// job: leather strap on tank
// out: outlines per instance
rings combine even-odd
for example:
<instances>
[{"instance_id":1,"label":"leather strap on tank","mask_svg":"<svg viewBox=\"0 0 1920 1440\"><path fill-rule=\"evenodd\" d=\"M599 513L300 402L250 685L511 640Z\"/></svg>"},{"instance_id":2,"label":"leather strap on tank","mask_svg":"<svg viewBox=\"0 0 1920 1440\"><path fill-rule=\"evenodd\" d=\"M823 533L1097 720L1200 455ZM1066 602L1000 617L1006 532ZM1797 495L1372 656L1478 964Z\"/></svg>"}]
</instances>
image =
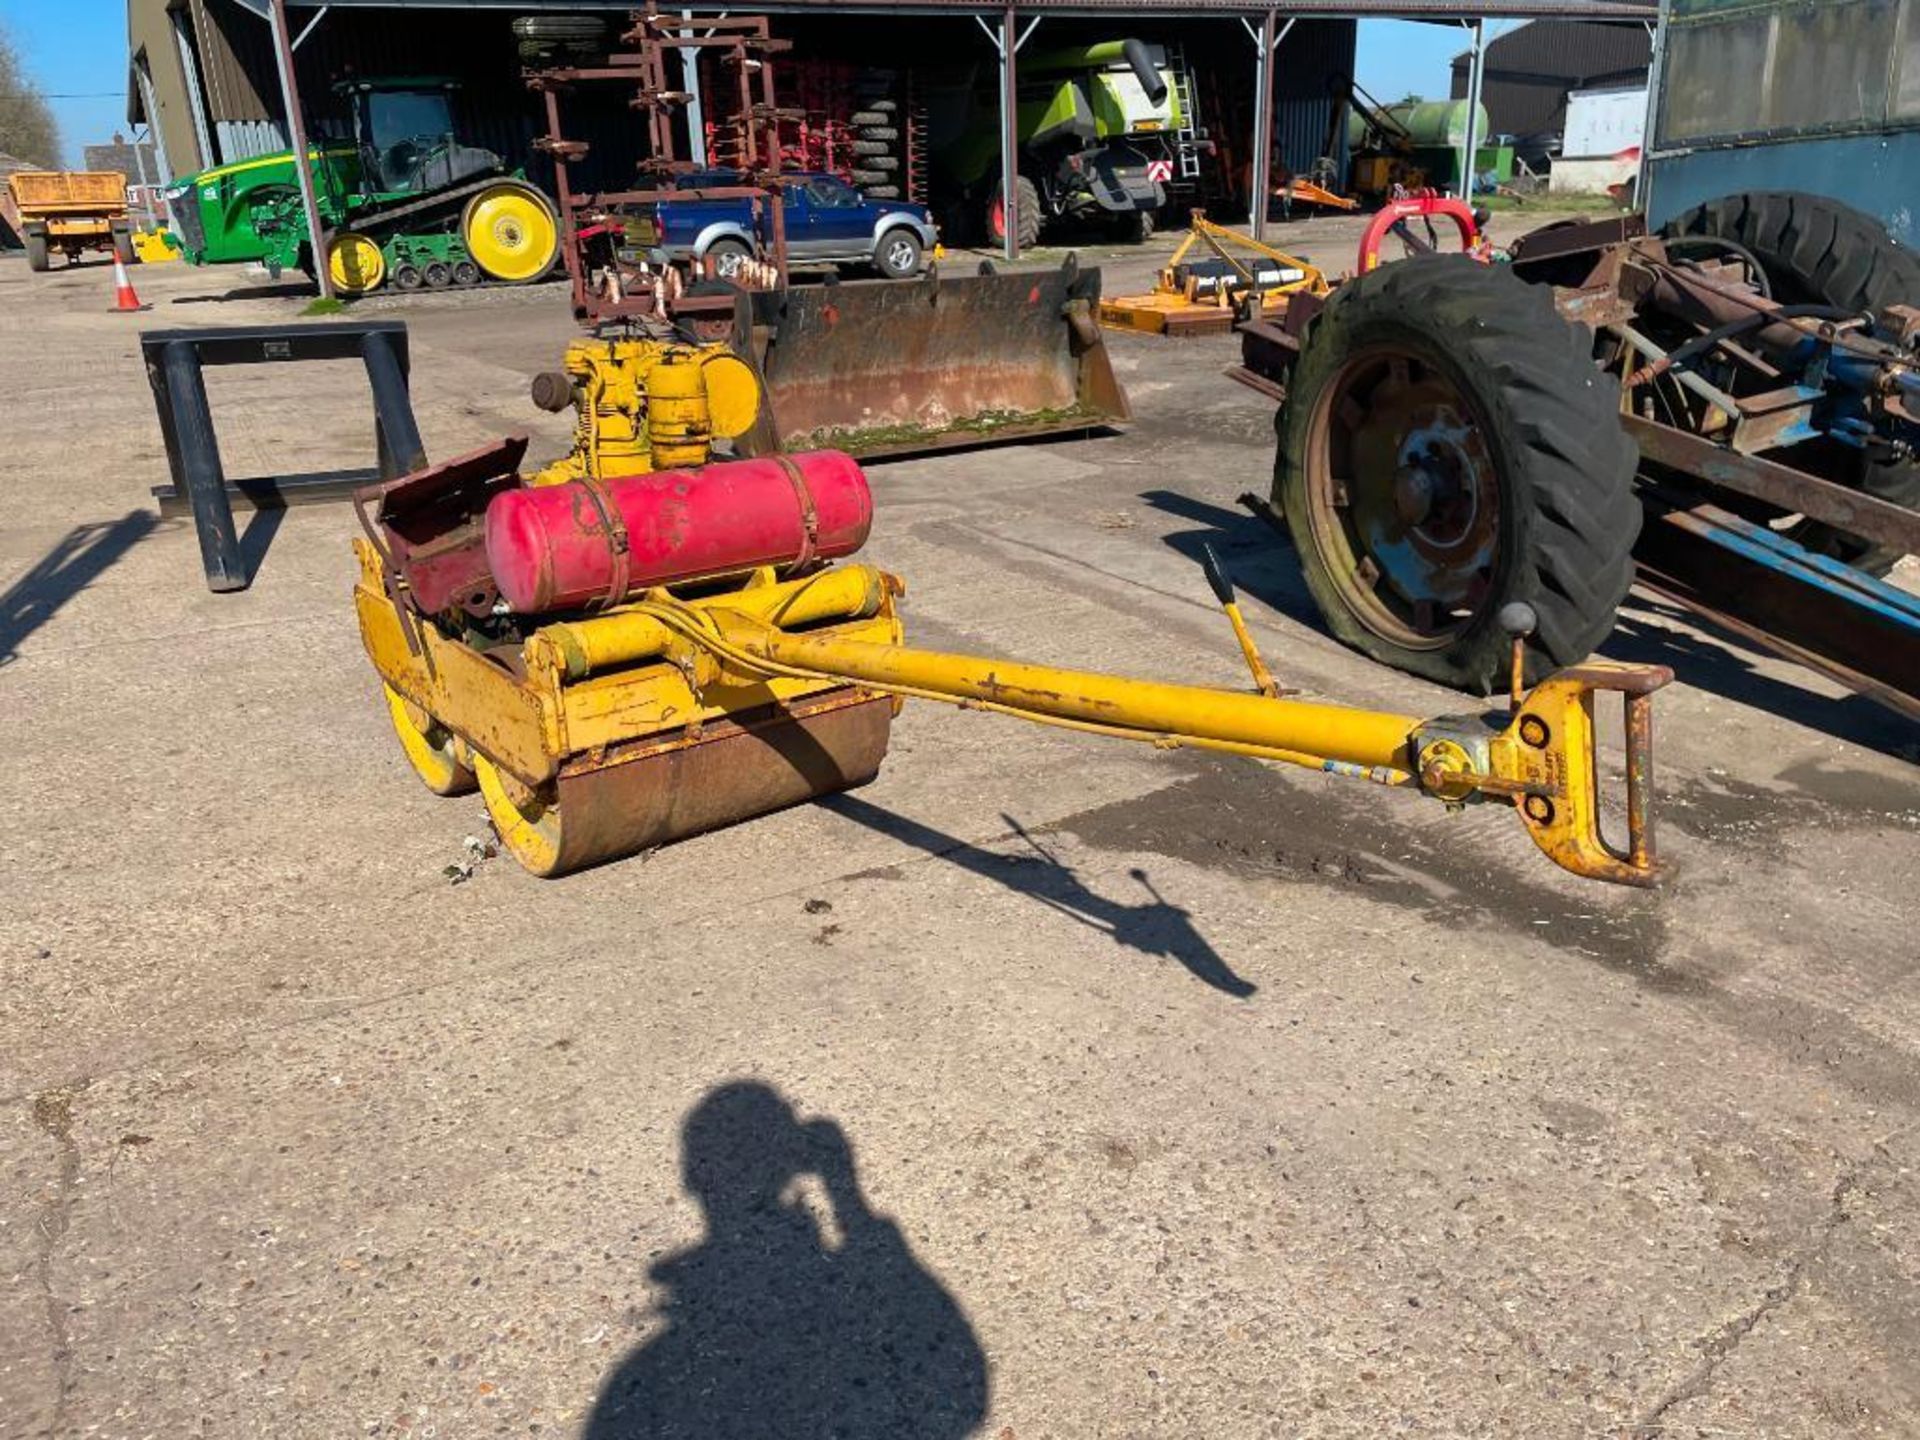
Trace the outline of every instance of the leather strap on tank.
<instances>
[{"instance_id":1,"label":"leather strap on tank","mask_svg":"<svg viewBox=\"0 0 1920 1440\"><path fill-rule=\"evenodd\" d=\"M594 477L583 477L579 482L595 508L607 539L612 565L608 592L603 599L586 608L593 610L601 610L622 604L627 597L631 577L630 538L618 505L606 491L601 480Z\"/></svg>"},{"instance_id":2,"label":"leather strap on tank","mask_svg":"<svg viewBox=\"0 0 1920 1440\"><path fill-rule=\"evenodd\" d=\"M804 474L793 460L784 454L771 457L786 473L793 487L800 507L804 533L802 550L791 564L791 570L798 571L808 569L817 558L819 525L815 503Z\"/></svg>"}]
</instances>

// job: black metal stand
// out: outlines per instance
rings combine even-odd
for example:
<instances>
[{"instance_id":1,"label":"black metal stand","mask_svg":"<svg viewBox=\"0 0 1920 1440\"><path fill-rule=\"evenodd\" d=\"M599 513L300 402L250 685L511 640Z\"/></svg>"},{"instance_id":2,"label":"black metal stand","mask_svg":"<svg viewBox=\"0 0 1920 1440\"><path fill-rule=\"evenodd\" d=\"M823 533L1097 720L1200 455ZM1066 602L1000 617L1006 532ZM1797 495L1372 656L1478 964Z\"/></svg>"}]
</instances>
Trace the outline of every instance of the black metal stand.
<instances>
[{"instance_id":1,"label":"black metal stand","mask_svg":"<svg viewBox=\"0 0 1920 1440\"><path fill-rule=\"evenodd\" d=\"M142 348L174 484L153 488L163 516L191 508L209 588L217 593L244 589L250 580L233 520L232 500L239 496L261 509L351 497L354 489L376 479L392 479L426 466L426 456L410 404L407 330L403 321L385 320L149 331L141 335ZM257 364L353 358L364 361L373 394L378 448L377 468L229 481L225 476L202 371L206 365Z\"/></svg>"}]
</instances>

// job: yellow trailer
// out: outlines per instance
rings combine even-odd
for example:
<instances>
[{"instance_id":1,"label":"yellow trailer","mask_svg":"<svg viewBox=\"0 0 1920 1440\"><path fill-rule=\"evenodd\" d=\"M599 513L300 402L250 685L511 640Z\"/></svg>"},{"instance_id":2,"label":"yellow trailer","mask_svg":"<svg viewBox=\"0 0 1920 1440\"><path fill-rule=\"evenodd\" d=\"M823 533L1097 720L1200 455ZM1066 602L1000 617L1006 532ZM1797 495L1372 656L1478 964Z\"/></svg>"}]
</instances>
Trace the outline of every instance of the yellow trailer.
<instances>
[{"instance_id":1,"label":"yellow trailer","mask_svg":"<svg viewBox=\"0 0 1920 1440\"><path fill-rule=\"evenodd\" d=\"M49 270L51 253L59 251L73 264L85 250L109 250L124 263L134 263L135 257L124 176L115 172L21 170L6 176L9 218L23 238L31 270Z\"/></svg>"}]
</instances>

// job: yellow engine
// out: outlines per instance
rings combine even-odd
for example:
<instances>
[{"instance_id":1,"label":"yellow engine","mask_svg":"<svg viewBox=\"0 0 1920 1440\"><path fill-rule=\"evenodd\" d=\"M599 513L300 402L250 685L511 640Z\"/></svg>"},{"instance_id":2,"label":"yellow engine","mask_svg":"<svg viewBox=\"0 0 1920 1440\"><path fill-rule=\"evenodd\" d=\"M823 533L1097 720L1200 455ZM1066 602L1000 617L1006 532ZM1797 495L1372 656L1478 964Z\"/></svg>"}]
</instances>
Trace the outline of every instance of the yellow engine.
<instances>
[{"instance_id":1,"label":"yellow engine","mask_svg":"<svg viewBox=\"0 0 1920 1440\"><path fill-rule=\"evenodd\" d=\"M692 468L707 464L715 439L734 439L752 429L760 409L760 388L755 372L723 343L703 345L638 338L579 338L567 346L563 371L535 376L531 396L538 407L556 413L570 405L577 411L575 442L571 453L527 477L532 485L551 485L588 478L614 479L658 470Z\"/></svg>"}]
</instances>

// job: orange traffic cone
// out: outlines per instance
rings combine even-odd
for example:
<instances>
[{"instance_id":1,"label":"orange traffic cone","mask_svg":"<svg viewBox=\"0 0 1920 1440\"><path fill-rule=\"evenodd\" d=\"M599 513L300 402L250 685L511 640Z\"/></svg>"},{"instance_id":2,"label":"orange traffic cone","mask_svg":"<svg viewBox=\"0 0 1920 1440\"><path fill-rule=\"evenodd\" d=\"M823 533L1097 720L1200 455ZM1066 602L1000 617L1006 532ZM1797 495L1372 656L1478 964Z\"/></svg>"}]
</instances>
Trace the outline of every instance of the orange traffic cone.
<instances>
[{"instance_id":1,"label":"orange traffic cone","mask_svg":"<svg viewBox=\"0 0 1920 1440\"><path fill-rule=\"evenodd\" d=\"M124 262L116 254L115 267L116 300L112 310L116 312L137 312L150 310L151 306L140 301L134 289Z\"/></svg>"}]
</instances>

